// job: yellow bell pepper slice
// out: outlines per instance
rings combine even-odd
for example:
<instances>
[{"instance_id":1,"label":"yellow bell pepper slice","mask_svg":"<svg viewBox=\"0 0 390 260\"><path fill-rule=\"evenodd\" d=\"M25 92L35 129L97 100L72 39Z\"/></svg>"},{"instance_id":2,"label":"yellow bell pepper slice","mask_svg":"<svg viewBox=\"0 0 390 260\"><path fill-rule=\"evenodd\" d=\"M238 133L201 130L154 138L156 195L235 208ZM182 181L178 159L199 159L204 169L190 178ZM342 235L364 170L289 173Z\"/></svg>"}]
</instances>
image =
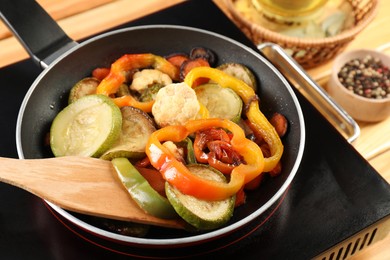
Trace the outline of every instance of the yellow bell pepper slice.
<instances>
[{"instance_id":1,"label":"yellow bell pepper slice","mask_svg":"<svg viewBox=\"0 0 390 260\"><path fill-rule=\"evenodd\" d=\"M201 78L208 78L223 87L231 88L233 90L241 97L245 105L245 112L248 119L264 139L270 148L271 156L264 159L265 161L264 171L267 172L272 170L280 160L283 153L284 147L278 134L272 125L260 110L259 106L258 97L252 88L244 82L217 69L208 67L198 67L192 69L186 76L184 82L188 85L192 87L196 79Z\"/></svg>"}]
</instances>

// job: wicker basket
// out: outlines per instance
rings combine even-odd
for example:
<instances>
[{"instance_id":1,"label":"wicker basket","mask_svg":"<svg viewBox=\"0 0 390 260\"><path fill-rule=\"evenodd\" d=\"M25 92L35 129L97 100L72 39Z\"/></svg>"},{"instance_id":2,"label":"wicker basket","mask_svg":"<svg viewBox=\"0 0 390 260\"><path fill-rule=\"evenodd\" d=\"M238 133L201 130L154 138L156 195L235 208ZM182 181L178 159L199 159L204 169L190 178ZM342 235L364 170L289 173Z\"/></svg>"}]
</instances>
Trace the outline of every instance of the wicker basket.
<instances>
[{"instance_id":1,"label":"wicker basket","mask_svg":"<svg viewBox=\"0 0 390 260\"><path fill-rule=\"evenodd\" d=\"M251 40L256 44L267 42L272 42L278 44L288 52L302 67L306 69L315 67L331 59L343 50L356 36L360 32L373 20L377 12L378 0L346 0L351 6L351 13L354 17L354 23L352 27L343 31L335 36L323 38L305 38L289 37L268 29L256 23L250 21L241 14L235 7L234 0L226 0L226 6L230 14L232 19Z\"/></svg>"}]
</instances>

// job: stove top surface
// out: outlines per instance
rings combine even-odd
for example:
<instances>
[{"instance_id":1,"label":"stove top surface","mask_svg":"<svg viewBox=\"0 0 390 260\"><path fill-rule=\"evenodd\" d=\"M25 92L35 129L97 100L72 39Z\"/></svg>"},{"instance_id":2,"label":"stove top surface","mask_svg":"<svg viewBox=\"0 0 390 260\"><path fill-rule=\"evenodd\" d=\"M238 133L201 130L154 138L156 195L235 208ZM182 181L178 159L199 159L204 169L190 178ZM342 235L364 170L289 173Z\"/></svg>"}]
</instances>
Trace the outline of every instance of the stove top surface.
<instances>
[{"instance_id":1,"label":"stove top surface","mask_svg":"<svg viewBox=\"0 0 390 260\"><path fill-rule=\"evenodd\" d=\"M23 190L0 183L0 253L3 259L18 259L24 257L31 259L80 259L84 258L105 259L117 259L130 256L146 258L179 258L183 256L210 258L217 256L237 256L246 259L305 259L312 258L371 225L390 215L390 187L381 177L308 101L296 91L304 113L306 128L306 146L301 166L293 182L280 200L261 217L238 231L226 237L190 248L156 249L138 248L122 245L96 237L74 226L56 214L40 199ZM25 60L0 69L0 84L3 92L0 98L1 137L0 156L17 158L15 139L15 128L18 111L24 95L41 70L30 60ZM231 21L210 1L189 1L121 26L122 27L149 24L177 24L196 27L216 32L230 37L256 49L253 45Z\"/></svg>"}]
</instances>

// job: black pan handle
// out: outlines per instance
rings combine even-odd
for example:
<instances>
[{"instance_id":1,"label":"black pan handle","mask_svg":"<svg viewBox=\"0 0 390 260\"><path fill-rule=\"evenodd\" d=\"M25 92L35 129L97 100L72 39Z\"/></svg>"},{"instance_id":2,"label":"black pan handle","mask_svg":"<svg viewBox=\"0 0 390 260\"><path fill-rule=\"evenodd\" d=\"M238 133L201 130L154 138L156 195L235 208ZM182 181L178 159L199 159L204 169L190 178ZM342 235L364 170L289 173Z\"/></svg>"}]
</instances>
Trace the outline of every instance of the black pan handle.
<instances>
[{"instance_id":1,"label":"black pan handle","mask_svg":"<svg viewBox=\"0 0 390 260\"><path fill-rule=\"evenodd\" d=\"M53 61L68 50L77 45L59 26L53 18L34 0L0 0L0 17L10 29L33 59L41 68L45 68Z\"/></svg>"}]
</instances>

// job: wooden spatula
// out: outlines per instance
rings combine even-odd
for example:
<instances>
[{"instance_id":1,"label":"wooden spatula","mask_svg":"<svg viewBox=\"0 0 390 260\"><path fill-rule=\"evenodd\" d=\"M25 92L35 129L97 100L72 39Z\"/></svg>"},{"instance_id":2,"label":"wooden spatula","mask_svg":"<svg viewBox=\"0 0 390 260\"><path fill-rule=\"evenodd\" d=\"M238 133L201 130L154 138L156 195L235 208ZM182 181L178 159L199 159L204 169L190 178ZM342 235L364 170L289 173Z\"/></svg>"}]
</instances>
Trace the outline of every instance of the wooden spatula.
<instances>
[{"instance_id":1,"label":"wooden spatula","mask_svg":"<svg viewBox=\"0 0 390 260\"><path fill-rule=\"evenodd\" d=\"M181 220L168 220L157 218L147 214L137 206L120 182L116 178L116 173L110 161L108 161L85 157L62 157L46 159L28 159L24 160L5 158L0 157L0 181L13 185L28 191L43 199L48 201L64 209L84 214L108 218L135 222L174 228L185 228L185 223Z\"/></svg>"}]
</instances>

